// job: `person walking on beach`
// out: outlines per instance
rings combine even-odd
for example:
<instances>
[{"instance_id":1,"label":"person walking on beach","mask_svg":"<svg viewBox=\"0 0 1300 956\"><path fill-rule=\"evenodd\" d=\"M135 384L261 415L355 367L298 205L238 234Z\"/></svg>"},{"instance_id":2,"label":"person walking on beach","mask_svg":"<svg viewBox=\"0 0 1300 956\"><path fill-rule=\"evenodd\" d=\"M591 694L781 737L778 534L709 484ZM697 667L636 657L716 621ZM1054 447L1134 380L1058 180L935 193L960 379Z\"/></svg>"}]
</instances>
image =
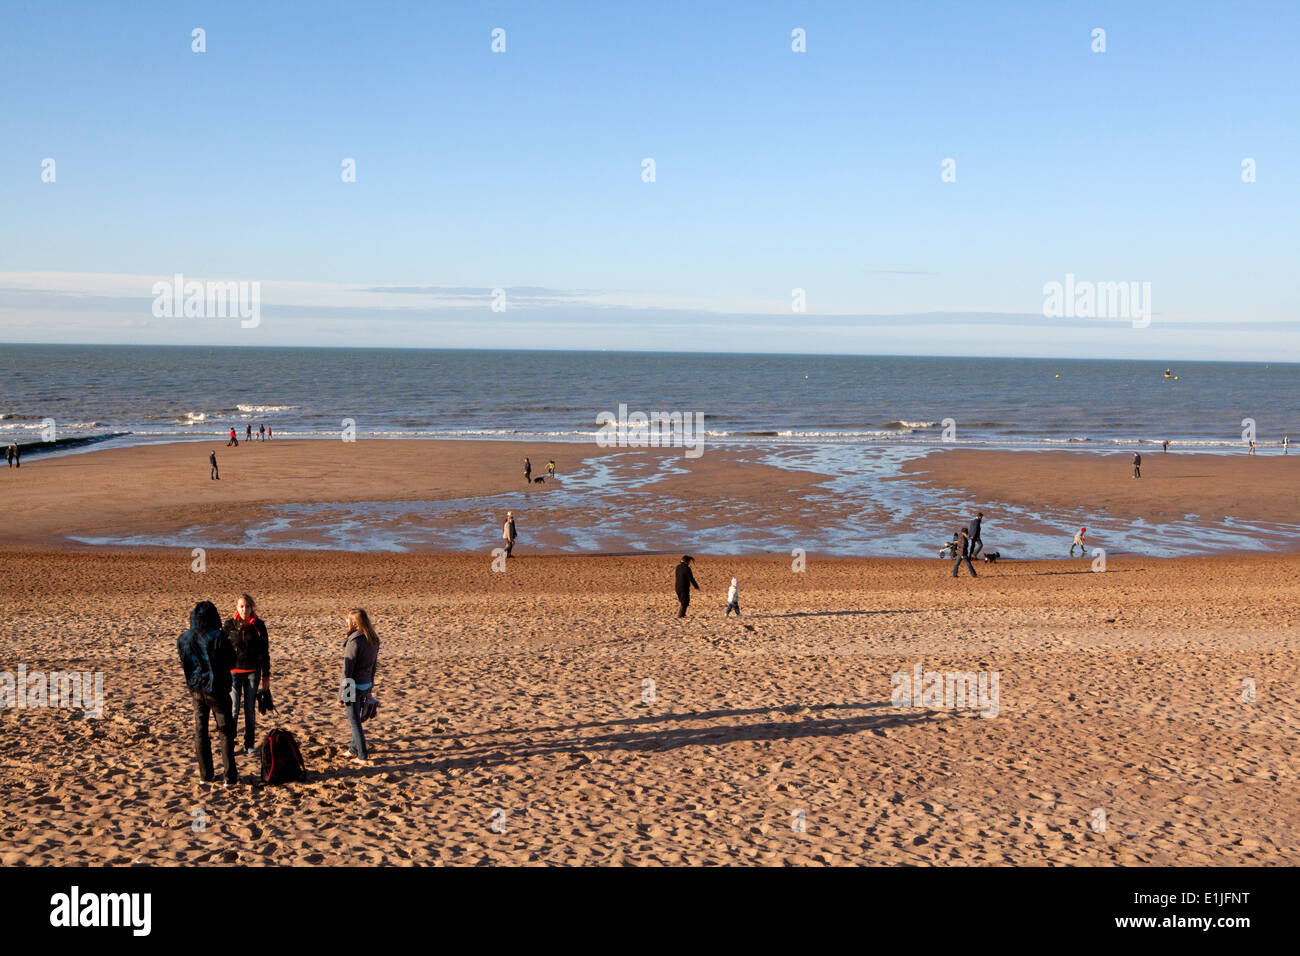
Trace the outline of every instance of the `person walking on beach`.
<instances>
[{"instance_id":1,"label":"person walking on beach","mask_svg":"<svg viewBox=\"0 0 1300 956\"><path fill-rule=\"evenodd\" d=\"M1248 455L1252 455L1252 456L1256 454L1256 444L1254 439L1249 439L1249 446Z\"/></svg>"},{"instance_id":2,"label":"person walking on beach","mask_svg":"<svg viewBox=\"0 0 1300 956\"><path fill-rule=\"evenodd\" d=\"M263 691L270 691L269 641L266 626L256 613L254 598L244 593L238 599L236 612L223 626L235 654L235 661L230 671L231 685L230 697L232 718L231 729L232 738L237 732L242 700L244 715L244 748L247 755L256 751L256 706L259 675Z\"/></svg>"},{"instance_id":3,"label":"person walking on beach","mask_svg":"<svg viewBox=\"0 0 1300 956\"><path fill-rule=\"evenodd\" d=\"M234 752L234 738L230 696L230 669L235 659L233 649L222 628L221 619L216 607L208 600L197 603L190 615L190 628L181 634L177 642L177 648L194 709L194 741L201 779L204 783L214 781L214 772L209 733L210 715L214 715L220 740L224 784L230 785L238 782Z\"/></svg>"},{"instance_id":4,"label":"person walking on beach","mask_svg":"<svg viewBox=\"0 0 1300 956\"><path fill-rule=\"evenodd\" d=\"M379 646L379 639L365 609L355 608L349 614L347 622L348 634L345 643L342 689L340 702L347 710L351 734L350 752L354 763L365 766L371 765L366 738L362 727L363 709L367 699L372 698Z\"/></svg>"},{"instance_id":5,"label":"person walking on beach","mask_svg":"<svg viewBox=\"0 0 1300 956\"><path fill-rule=\"evenodd\" d=\"M1072 557L1076 545L1080 550L1081 556L1087 557L1087 550L1084 541L1086 534L1086 527L1081 527L1074 535L1068 556Z\"/></svg>"},{"instance_id":6,"label":"person walking on beach","mask_svg":"<svg viewBox=\"0 0 1300 956\"><path fill-rule=\"evenodd\" d=\"M251 442L252 438L252 434L251 423L246 426L246 440Z\"/></svg>"},{"instance_id":7,"label":"person walking on beach","mask_svg":"<svg viewBox=\"0 0 1300 956\"><path fill-rule=\"evenodd\" d=\"M1284 435L1282 445L1284 452L1284 456L1288 455L1289 441L1289 435Z\"/></svg>"},{"instance_id":8,"label":"person walking on beach","mask_svg":"<svg viewBox=\"0 0 1300 956\"><path fill-rule=\"evenodd\" d=\"M970 542L970 557L974 558L978 556L983 547L981 535L981 528L983 515L982 511L978 511L975 517L969 522L968 535Z\"/></svg>"},{"instance_id":9,"label":"person walking on beach","mask_svg":"<svg viewBox=\"0 0 1300 956\"><path fill-rule=\"evenodd\" d=\"M530 459L526 456L524 459L524 472L526 484L531 482L531 464Z\"/></svg>"},{"instance_id":10,"label":"person walking on beach","mask_svg":"<svg viewBox=\"0 0 1300 956\"><path fill-rule=\"evenodd\" d=\"M967 529L963 528L959 530L959 540L957 546L957 554L952 573L953 578L957 578L959 569L964 560L971 576L977 576L970 558L970 541Z\"/></svg>"},{"instance_id":11,"label":"person walking on beach","mask_svg":"<svg viewBox=\"0 0 1300 956\"><path fill-rule=\"evenodd\" d=\"M268 427L267 430L267 439L269 440L273 437L273 432L272 428Z\"/></svg>"},{"instance_id":12,"label":"person walking on beach","mask_svg":"<svg viewBox=\"0 0 1300 956\"><path fill-rule=\"evenodd\" d=\"M6 449L6 455L8 467L15 467L15 458L16 442L12 442Z\"/></svg>"},{"instance_id":13,"label":"person walking on beach","mask_svg":"<svg viewBox=\"0 0 1300 956\"><path fill-rule=\"evenodd\" d=\"M238 442L234 427L232 426L230 429L229 439L228 442L228 446L238 446Z\"/></svg>"},{"instance_id":14,"label":"person walking on beach","mask_svg":"<svg viewBox=\"0 0 1300 956\"><path fill-rule=\"evenodd\" d=\"M1135 452L1133 458L1134 478L1140 478L1141 457L1140 453Z\"/></svg>"},{"instance_id":15,"label":"person walking on beach","mask_svg":"<svg viewBox=\"0 0 1300 956\"><path fill-rule=\"evenodd\" d=\"M265 423L259 423L259 441L264 441L266 433L266 427Z\"/></svg>"},{"instance_id":16,"label":"person walking on beach","mask_svg":"<svg viewBox=\"0 0 1300 956\"><path fill-rule=\"evenodd\" d=\"M729 617L730 613L734 610L738 617L741 616L738 600L738 578L732 578L727 597L727 608L724 617Z\"/></svg>"},{"instance_id":17,"label":"person walking on beach","mask_svg":"<svg viewBox=\"0 0 1300 956\"><path fill-rule=\"evenodd\" d=\"M547 464L547 475L552 478L555 476L556 466L555 459L550 459Z\"/></svg>"},{"instance_id":18,"label":"person walking on beach","mask_svg":"<svg viewBox=\"0 0 1300 956\"><path fill-rule=\"evenodd\" d=\"M219 472L215 452L214 450L210 452L210 479L215 480L219 480Z\"/></svg>"},{"instance_id":19,"label":"person walking on beach","mask_svg":"<svg viewBox=\"0 0 1300 956\"><path fill-rule=\"evenodd\" d=\"M693 575L691 565L694 557L685 554L675 569L675 590L679 605L679 612L677 616L681 618L685 617L690 601L690 588L693 587L699 591L699 586Z\"/></svg>"},{"instance_id":20,"label":"person walking on beach","mask_svg":"<svg viewBox=\"0 0 1300 956\"><path fill-rule=\"evenodd\" d=\"M1163 448L1163 452L1167 454L1170 442L1167 440L1162 441Z\"/></svg>"},{"instance_id":21,"label":"person walking on beach","mask_svg":"<svg viewBox=\"0 0 1300 956\"><path fill-rule=\"evenodd\" d=\"M505 553L507 558L512 557L512 551L517 535L515 520L512 512L508 511L503 527L502 538L506 542Z\"/></svg>"}]
</instances>

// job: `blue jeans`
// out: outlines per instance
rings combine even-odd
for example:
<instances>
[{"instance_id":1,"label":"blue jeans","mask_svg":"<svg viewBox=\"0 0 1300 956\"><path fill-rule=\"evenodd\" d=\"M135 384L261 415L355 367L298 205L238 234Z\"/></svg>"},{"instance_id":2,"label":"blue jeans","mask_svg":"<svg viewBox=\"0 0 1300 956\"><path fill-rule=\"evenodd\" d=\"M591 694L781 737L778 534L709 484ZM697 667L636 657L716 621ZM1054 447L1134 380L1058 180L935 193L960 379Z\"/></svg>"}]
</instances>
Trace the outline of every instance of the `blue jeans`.
<instances>
[{"instance_id":1,"label":"blue jeans","mask_svg":"<svg viewBox=\"0 0 1300 956\"><path fill-rule=\"evenodd\" d=\"M739 617L740 615L740 611L738 601L728 603L726 610L725 616L729 616L733 609Z\"/></svg>"},{"instance_id":2,"label":"blue jeans","mask_svg":"<svg viewBox=\"0 0 1300 956\"><path fill-rule=\"evenodd\" d=\"M345 704L347 711L351 732L351 738L350 751L355 755L363 759L368 759L368 754L360 713L362 703L369 693L359 691L352 702Z\"/></svg>"},{"instance_id":3,"label":"blue jeans","mask_svg":"<svg viewBox=\"0 0 1300 956\"><path fill-rule=\"evenodd\" d=\"M965 562L971 577L976 576L976 573L968 556L958 556L954 565L952 575L953 577L957 577L959 569L963 561Z\"/></svg>"},{"instance_id":4,"label":"blue jeans","mask_svg":"<svg viewBox=\"0 0 1300 956\"><path fill-rule=\"evenodd\" d=\"M232 740L237 734L242 698L244 713L244 749L253 749L256 745L255 737L256 725L256 700L259 672L255 671L247 674L231 674L232 685L231 694L232 715L231 734Z\"/></svg>"}]
</instances>

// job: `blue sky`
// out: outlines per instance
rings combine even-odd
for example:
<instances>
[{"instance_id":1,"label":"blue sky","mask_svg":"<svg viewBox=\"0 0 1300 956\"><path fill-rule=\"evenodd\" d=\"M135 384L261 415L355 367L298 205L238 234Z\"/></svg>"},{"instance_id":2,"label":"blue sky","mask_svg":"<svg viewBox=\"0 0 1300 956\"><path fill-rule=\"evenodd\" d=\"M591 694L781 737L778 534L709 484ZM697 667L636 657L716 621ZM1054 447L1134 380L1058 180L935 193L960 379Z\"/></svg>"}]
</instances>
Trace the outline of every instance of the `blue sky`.
<instances>
[{"instance_id":1,"label":"blue sky","mask_svg":"<svg viewBox=\"0 0 1300 956\"><path fill-rule=\"evenodd\" d=\"M309 6L252 3L10 4L0 54L0 341L659 348L1299 360L1300 73L1292 44L1300 26L1297 3L907 3L903 4L320 3ZM262 282L262 323L249 330L227 319L157 320L149 312L152 282L174 275ZM1071 274L1082 280L1151 282L1152 326L1045 319L1043 286ZM490 289L506 288L511 309L490 310ZM367 289L476 289L460 296ZM791 289L805 289L807 313L791 313ZM357 182L340 181L342 159L356 159ZM191 52L192 28L206 29L206 53ZM791 52L793 28L806 30L807 53ZM506 30L506 53L491 52L491 30ZM1255 159L1257 182L1241 182L1241 161ZM55 183L40 181L44 158L57 161ZM941 182L941 161L955 159L956 182ZM1106 53L1091 51L1095 27L1106 29ZM645 157L656 161L656 182L641 179Z\"/></svg>"}]
</instances>

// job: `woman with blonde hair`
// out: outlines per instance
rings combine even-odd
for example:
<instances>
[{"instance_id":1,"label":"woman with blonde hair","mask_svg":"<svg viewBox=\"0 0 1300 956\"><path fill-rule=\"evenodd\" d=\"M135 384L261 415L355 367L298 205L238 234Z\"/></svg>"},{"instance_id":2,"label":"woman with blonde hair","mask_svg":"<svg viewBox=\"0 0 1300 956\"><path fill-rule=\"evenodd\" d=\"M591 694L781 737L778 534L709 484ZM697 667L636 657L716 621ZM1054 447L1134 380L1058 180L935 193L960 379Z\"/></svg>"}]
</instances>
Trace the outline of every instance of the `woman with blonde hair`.
<instances>
[{"instance_id":1,"label":"woman with blonde hair","mask_svg":"<svg viewBox=\"0 0 1300 956\"><path fill-rule=\"evenodd\" d=\"M379 645L379 639L366 611L356 607L348 614L343 669L342 691L340 703L348 708L348 717L351 730L351 742L349 750L354 762L366 766L371 765L364 733L362 728L363 714L367 717L372 716L378 703L372 697Z\"/></svg>"}]
</instances>

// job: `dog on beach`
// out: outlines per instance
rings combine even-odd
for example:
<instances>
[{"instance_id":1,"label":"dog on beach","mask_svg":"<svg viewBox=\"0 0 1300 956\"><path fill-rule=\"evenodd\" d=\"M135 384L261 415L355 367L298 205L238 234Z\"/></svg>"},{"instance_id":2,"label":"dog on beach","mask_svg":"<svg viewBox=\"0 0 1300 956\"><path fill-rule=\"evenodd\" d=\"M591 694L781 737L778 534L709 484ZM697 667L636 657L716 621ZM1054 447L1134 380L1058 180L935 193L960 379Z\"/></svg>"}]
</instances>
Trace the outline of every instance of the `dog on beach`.
<instances>
[{"instance_id":1,"label":"dog on beach","mask_svg":"<svg viewBox=\"0 0 1300 956\"><path fill-rule=\"evenodd\" d=\"M984 561L988 563L995 563L1000 557L1000 552L994 551L990 552L985 552L982 556Z\"/></svg>"},{"instance_id":2,"label":"dog on beach","mask_svg":"<svg viewBox=\"0 0 1300 956\"><path fill-rule=\"evenodd\" d=\"M533 483L537 484L541 484L545 482L545 476L540 476L532 479Z\"/></svg>"}]
</instances>

